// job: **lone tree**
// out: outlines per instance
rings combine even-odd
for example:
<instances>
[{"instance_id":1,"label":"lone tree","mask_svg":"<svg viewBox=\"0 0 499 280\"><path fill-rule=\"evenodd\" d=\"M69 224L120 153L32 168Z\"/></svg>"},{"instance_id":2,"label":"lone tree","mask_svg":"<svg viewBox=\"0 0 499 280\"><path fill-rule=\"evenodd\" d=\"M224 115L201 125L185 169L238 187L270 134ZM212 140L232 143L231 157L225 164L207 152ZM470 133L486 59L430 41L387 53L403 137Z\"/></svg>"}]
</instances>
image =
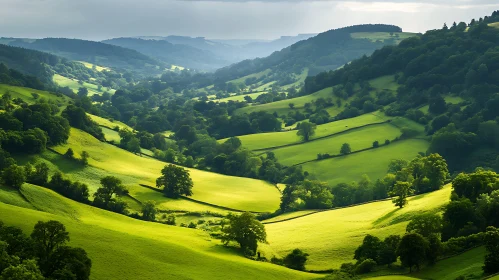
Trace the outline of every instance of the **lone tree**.
<instances>
[{"instance_id":1,"label":"lone tree","mask_svg":"<svg viewBox=\"0 0 499 280\"><path fill-rule=\"evenodd\" d=\"M295 105L294 103L289 103L288 105L290 109L294 109Z\"/></svg>"},{"instance_id":2,"label":"lone tree","mask_svg":"<svg viewBox=\"0 0 499 280\"><path fill-rule=\"evenodd\" d=\"M341 148L340 150L340 154L345 155L350 154L351 152L351 148L349 144L348 143L344 143Z\"/></svg>"},{"instance_id":3,"label":"lone tree","mask_svg":"<svg viewBox=\"0 0 499 280\"><path fill-rule=\"evenodd\" d=\"M416 267L419 272L420 265L424 263L426 259L426 253L428 245L426 240L420 234L414 233L407 233L401 240L397 252L397 254L400 258L402 265L409 268L411 273L413 267Z\"/></svg>"},{"instance_id":4,"label":"lone tree","mask_svg":"<svg viewBox=\"0 0 499 280\"><path fill-rule=\"evenodd\" d=\"M301 137L304 142L306 142L310 140L310 137L314 135L315 133L316 126L314 123L306 122L301 122L297 134L297 135Z\"/></svg>"},{"instance_id":5,"label":"lone tree","mask_svg":"<svg viewBox=\"0 0 499 280\"><path fill-rule=\"evenodd\" d=\"M243 252L251 254L249 255L254 255L257 249L257 245L258 241L262 242L266 242L266 233L264 225L259 222L253 214L247 212L239 215L229 214L228 218L229 222L227 226L223 227L222 232L222 236L221 240L226 246L231 241L236 241L240 246Z\"/></svg>"},{"instance_id":6,"label":"lone tree","mask_svg":"<svg viewBox=\"0 0 499 280\"><path fill-rule=\"evenodd\" d=\"M185 169L172 164L169 164L163 168L161 172L163 174L156 181L156 186L163 189L165 196L172 198L179 198L181 195L190 196L192 195L192 191L193 183L188 170Z\"/></svg>"},{"instance_id":7,"label":"lone tree","mask_svg":"<svg viewBox=\"0 0 499 280\"><path fill-rule=\"evenodd\" d=\"M397 207L402 208L408 203L407 198L410 195L415 191L411 188L411 184L408 182L397 181L394 186L392 191L388 194L395 197L391 200Z\"/></svg>"},{"instance_id":8,"label":"lone tree","mask_svg":"<svg viewBox=\"0 0 499 280\"><path fill-rule=\"evenodd\" d=\"M23 184L26 180L25 169L21 166L15 165L15 164L6 168L2 173L2 177L3 181L7 186L12 187L18 189L20 189Z\"/></svg>"},{"instance_id":9,"label":"lone tree","mask_svg":"<svg viewBox=\"0 0 499 280\"><path fill-rule=\"evenodd\" d=\"M289 268L297 270L304 271L305 269L305 264L308 258L309 254L305 253L299 249L294 249L291 253L286 256L283 260L284 265Z\"/></svg>"},{"instance_id":10,"label":"lone tree","mask_svg":"<svg viewBox=\"0 0 499 280\"><path fill-rule=\"evenodd\" d=\"M156 217L157 211L154 201L146 201L142 206L142 218L147 221L155 221Z\"/></svg>"}]
</instances>

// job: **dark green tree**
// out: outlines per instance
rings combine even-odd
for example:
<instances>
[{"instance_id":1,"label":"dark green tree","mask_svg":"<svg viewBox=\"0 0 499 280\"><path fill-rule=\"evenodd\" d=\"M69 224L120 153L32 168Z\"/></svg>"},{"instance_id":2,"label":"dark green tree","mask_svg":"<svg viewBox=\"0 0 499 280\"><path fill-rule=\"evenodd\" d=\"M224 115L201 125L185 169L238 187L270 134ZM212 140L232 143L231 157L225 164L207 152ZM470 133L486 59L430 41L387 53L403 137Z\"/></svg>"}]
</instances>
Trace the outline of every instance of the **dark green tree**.
<instances>
[{"instance_id":1,"label":"dark green tree","mask_svg":"<svg viewBox=\"0 0 499 280\"><path fill-rule=\"evenodd\" d=\"M392 200L396 207L403 208L408 202L407 198L413 193L413 189L411 187L410 183L407 182L397 181L394 186L392 191L388 193L390 194L389 195L394 197Z\"/></svg>"},{"instance_id":2,"label":"dark green tree","mask_svg":"<svg viewBox=\"0 0 499 280\"><path fill-rule=\"evenodd\" d=\"M70 239L69 234L66 230L65 226L61 223L57 221L51 220L52 221L44 222L40 221L36 224L32 233L31 234L31 238L35 243L36 253L39 259L40 265L42 271L46 271L51 264L50 259L51 255L59 248L67 243Z\"/></svg>"},{"instance_id":3,"label":"dark green tree","mask_svg":"<svg viewBox=\"0 0 499 280\"><path fill-rule=\"evenodd\" d=\"M142 218L147 221L155 221L157 212L156 206L154 201L147 201L143 203L142 208Z\"/></svg>"},{"instance_id":4,"label":"dark green tree","mask_svg":"<svg viewBox=\"0 0 499 280\"><path fill-rule=\"evenodd\" d=\"M310 136L311 138L315 133L316 126L314 123L306 122L307 121L300 123L300 125L298 129L297 135L302 138L303 141L306 142L310 140Z\"/></svg>"},{"instance_id":5,"label":"dark green tree","mask_svg":"<svg viewBox=\"0 0 499 280\"><path fill-rule=\"evenodd\" d=\"M5 184L10 187L17 188L15 189L20 189L26 180L25 169L21 166L15 165L15 164L10 166L3 170L2 175L2 179Z\"/></svg>"},{"instance_id":6,"label":"dark green tree","mask_svg":"<svg viewBox=\"0 0 499 280\"><path fill-rule=\"evenodd\" d=\"M391 235L384 239L381 249L379 252L379 258L377 262L380 265L390 265L395 262L397 261L397 249L399 245L401 239L400 236L396 235Z\"/></svg>"},{"instance_id":7,"label":"dark green tree","mask_svg":"<svg viewBox=\"0 0 499 280\"><path fill-rule=\"evenodd\" d=\"M188 170L178 166L170 164L163 168L161 172L162 176L159 177L156 181L156 187L163 188L164 195L171 198L178 198L183 195L188 196L192 195L193 182L191 178Z\"/></svg>"},{"instance_id":8,"label":"dark green tree","mask_svg":"<svg viewBox=\"0 0 499 280\"><path fill-rule=\"evenodd\" d=\"M351 153L351 149L350 144L346 143L345 143L341 146L340 153L342 155L346 155Z\"/></svg>"},{"instance_id":9,"label":"dark green tree","mask_svg":"<svg viewBox=\"0 0 499 280\"><path fill-rule=\"evenodd\" d=\"M435 235L440 236L442 229L442 219L440 215L429 213L418 215L411 220L407 226L406 231L410 233L417 233L421 235L426 238L430 237L431 235Z\"/></svg>"},{"instance_id":10,"label":"dark green tree","mask_svg":"<svg viewBox=\"0 0 499 280\"><path fill-rule=\"evenodd\" d=\"M379 260L379 254L381 249L383 245L380 239L379 238L368 234L364 239L362 244L357 248L354 255L354 259L358 261L362 261L367 259L371 259L377 261Z\"/></svg>"},{"instance_id":11,"label":"dark green tree","mask_svg":"<svg viewBox=\"0 0 499 280\"><path fill-rule=\"evenodd\" d=\"M228 224L222 228L222 234L221 239L224 244L228 245L230 241L234 241L238 243L243 251L249 251L254 255L256 252L258 246L258 242L266 242L266 233L264 225L259 222L253 214L247 212L239 215L229 214L227 218L228 218Z\"/></svg>"},{"instance_id":12,"label":"dark green tree","mask_svg":"<svg viewBox=\"0 0 499 280\"><path fill-rule=\"evenodd\" d=\"M294 249L292 252L287 255L286 256L283 260L284 265L289 268L297 270L304 271L305 269L305 264L308 258L309 254L308 254L304 252L299 249Z\"/></svg>"},{"instance_id":13,"label":"dark green tree","mask_svg":"<svg viewBox=\"0 0 499 280\"><path fill-rule=\"evenodd\" d=\"M414 266L415 267L419 270L421 265L425 262L428 245L427 241L420 234L414 233L408 233L402 237L399 246L397 250L397 254L400 258L402 265L409 268L411 273Z\"/></svg>"}]
</instances>

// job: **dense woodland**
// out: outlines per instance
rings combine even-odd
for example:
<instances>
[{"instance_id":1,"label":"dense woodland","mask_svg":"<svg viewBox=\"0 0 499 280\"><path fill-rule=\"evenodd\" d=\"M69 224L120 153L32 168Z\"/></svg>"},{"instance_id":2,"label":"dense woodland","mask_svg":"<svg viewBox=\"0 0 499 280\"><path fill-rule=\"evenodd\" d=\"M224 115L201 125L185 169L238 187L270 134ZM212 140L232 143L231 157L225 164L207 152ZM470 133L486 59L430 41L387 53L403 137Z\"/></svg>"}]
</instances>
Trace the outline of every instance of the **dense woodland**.
<instances>
[{"instance_id":1,"label":"dense woodland","mask_svg":"<svg viewBox=\"0 0 499 280\"><path fill-rule=\"evenodd\" d=\"M497 47L499 40L499 30L487 25L499 20L499 12L494 12L491 16L470 23L469 30L467 23L460 23L438 30L429 31L422 36L404 40L399 46L388 46L374 52L372 56L356 60L337 71L325 72L306 80L305 90L310 93L329 86L354 84L385 75L396 75L397 81L401 85L397 92L396 100L386 108L386 114L393 116L404 116L426 125L428 134L432 136L431 152L437 152L446 158L452 171L465 169L470 171L479 166L495 167L496 159L499 154L499 136L498 111L499 69ZM467 101L463 104L457 105L445 104L444 95L454 95L462 97ZM425 115L416 109L421 106L430 103L429 113ZM361 112L357 106L350 106L345 112L353 111ZM381 104L379 95L376 101L368 96L365 102L371 101Z\"/></svg>"}]
</instances>

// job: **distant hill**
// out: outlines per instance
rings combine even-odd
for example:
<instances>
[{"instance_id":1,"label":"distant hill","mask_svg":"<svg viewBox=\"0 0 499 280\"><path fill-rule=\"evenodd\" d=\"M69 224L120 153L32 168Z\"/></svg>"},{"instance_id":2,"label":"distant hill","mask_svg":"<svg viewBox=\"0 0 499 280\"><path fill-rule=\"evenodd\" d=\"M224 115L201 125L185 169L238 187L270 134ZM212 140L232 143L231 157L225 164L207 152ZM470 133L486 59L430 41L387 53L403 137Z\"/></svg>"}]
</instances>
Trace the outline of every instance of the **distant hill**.
<instances>
[{"instance_id":1,"label":"distant hill","mask_svg":"<svg viewBox=\"0 0 499 280\"><path fill-rule=\"evenodd\" d=\"M98 65L106 66L112 68L125 70L143 75L152 75L161 73L167 65L134 50L97 42L76 39L56 38L44 38L46 39L28 40L20 39L9 41L9 45L51 53L69 59L79 61L86 61Z\"/></svg>"},{"instance_id":2,"label":"distant hill","mask_svg":"<svg viewBox=\"0 0 499 280\"><path fill-rule=\"evenodd\" d=\"M90 77L97 78L98 74L97 72L84 66L83 64L71 61L67 59L47 53L28 49L0 44L0 63L4 63L9 67L24 74L37 77L43 84L48 85L53 84L52 79L55 72L71 78L86 80ZM0 42L5 42L6 38L1 38ZM39 86L34 88L40 88Z\"/></svg>"},{"instance_id":3,"label":"distant hill","mask_svg":"<svg viewBox=\"0 0 499 280\"><path fill-rule=\"evenodd\" d=\"M166 41L176 46L177 48L185 50L187 46L204 51L205 59L216 58L218 61L207 61L211 65L210 70L217 69L247 59L251 59L259 57L265 57L273 53L291 45L299 41L307 39L317 34L302 34L295 36L284 36L275 40L212 40L201 37L173 36L162 37L154 36L140 36L135 39L140 39L160 41ZM186 63L179 62L180 65L185 66L189 63L189 57L181 57ZM165 46L166 52L170 52L174 48ZM129 45L127 47L142 51ZM153 56L157 55L144 52L143 53ZM108 40L102 42L113 43Z\"/></svg>"},{"instance_id":4,"label":"distant hill","mask_svg":"<svg viewBox=\"0 0 499 280\"><path fill-rule=\"evenodd\" d=\"M354 59L367 55L386 45L395 45L401 38L414 35L402 33L402 29L398 26L378 24L374 25L361 25L348 27L327 31L309 39L300 41L280 51L274 53L267 57L244 61L216 71L215 75L217 82L222 84L233 80L270 69L271 71L258 79L246 80L246 85L258 84L262 79L266 82L276 81L280 85L285 85L296 81L298 76L308 69L308 75L314 75L322 71L336 69ZM281 38L282 43L288 39ZM359 33L363 36L353 36Z\"/></svg>"},{"instance_id":5,"label":"distant hill","mask_svg":"<svg viewBox=\"0 0 499 280\"><path fill-rule=\"evenodd\" d=\"M230 62L216 55L206 48L197 48L187 44L174 44L164 40L160 40L133 38L116 38L103 41L101 42L108 44L135 50L146 55L150 56L167 63L189 68L203 70L214 70L230 64Z\"/></svg>"}]
</instances>

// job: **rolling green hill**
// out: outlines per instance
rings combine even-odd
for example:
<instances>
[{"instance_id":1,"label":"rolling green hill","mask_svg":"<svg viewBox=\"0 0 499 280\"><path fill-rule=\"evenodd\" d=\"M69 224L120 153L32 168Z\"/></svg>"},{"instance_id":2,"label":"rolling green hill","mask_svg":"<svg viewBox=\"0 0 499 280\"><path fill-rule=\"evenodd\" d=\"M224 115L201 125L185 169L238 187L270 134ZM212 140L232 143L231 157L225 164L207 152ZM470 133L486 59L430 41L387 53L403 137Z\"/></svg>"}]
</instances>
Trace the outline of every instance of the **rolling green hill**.
<instances>
[{"instance_id":1,"label":"rolling green hill","mask_svg":"<svg viewBox=\"0 0 499 280\"><path fill-rule=\"evenodd\" d=\"M295 271L278 266L249 260L239 255L232 249L226 248L203 231L140 221L117 214L74 202L46 189L36 186L25 184L21 190L23 197L18 194L0 187L0 216L2 221L8 225L17 226L29 233L37 221L57 220L64 223L71 237L70 245L84 248L92 260L92 268L91 279L237 279L312 279L318 276Z\"/></svg>"},{"instance_id":2,"label":"rolling green hill","mask_svg":"<svg viewBox=\"0 0 499 280\"><path fill-rule=\"evenodd\" d=\"M144 196L149 197L152 191L137 184L143 184L155 186L155 181L160 175L160 170L167 164L154 159L138 156L109 144L101 142L81 130L71 129L71 133L67 144L54 147L55 151L63 155L70 146L74 151L78 158L82 151L87 151L90 155L89 164L92 169L82 168L68 168L67 162L60 162L58 168L70 177L88 183L90 188L95 191L99 185L100 177L111 175L118 177L129 187L131 195L144 202ZM239 177L227 176L195 169L189 169L194 185L192 199L240 210L264 212L272 212L278 209L280 193L274 186L263 181Z\"/></svg>"},{"instance_id":3,"label":"rolling green hill","mask_svg":"<svg viewBox=\"0 0 499 280\"><path fill-rule=\"evenodd\" d=\"M302 142L295 129L291 131L265 133L237 136L241 141L243 146L251 150L260 150L267 149L274 147L298 143ZM341 132L350 129L374 123L379 123L388 120L384 115L376 113L371 114L365 114L354 118L332 122L316 126L315 134L310 139L314 139ZM227 140L223 139L220 142Z\"/></svg>"},{"instance_id":4,"label":"rolling green hill","mask_svg":"<svg viewBox=\"0 0 499 280\"><path fill-rule=\"evenodd\" d=\"M397 44L402 39L416 35L411 33L402 33L400 27L379 24L377 25L361 25L342 28L325 32L311 38L296 43L267 57L243 61L216 71L215 76L218 81L231 82L243 82L243 77L246 86L256 85L261 86L265 84L269 86L270 82L275 81L278 85L283 86L295 83L301 79L300 74L306 69L308 75L315 75L323 71L337 69L352 60L365 55L369 55L374 51L384 46ZM265 76L254 76L265 71ZM394 36L390 36L390 32L394 32Z\"/></svg>"},{"instance_id":5,"label":"rolling green hill","mask_svg":"<svg viewBox=\"0 0 499 280\"><path fill-rule=\"evenodd\" d=\"M442 190L410 198L408 206L401 209L395 208L390 200L375 202L359 206L321 212L287 221L269 224L265 225L270 245L278 254L285 255L297 247L310 254L306 268L310 270L324 270L338 267L343 263L352 261L355 249L360 245L366 234L371 234L382 238L394 234L403 234L408 221L415 215L422 212L437 211L450 200L451 186L446 186Z\"/></svg>"},{"instance_id":6,"label":"rolling green hill","mask_svg":"<svg viewBox=\"0 0 499 280\"><path fill-rule=\"evenodd\" d=\"M358 153L340 157L327 159L308 163L301 165L305 171L307 171L319 180L327 182L331 186L341 183L347 183L359 180L363 174L367 174L371 180L375 180L384 176L387 172L388 165L392 159L400 159L411 160L418 155L419 152L425 152L428 148L430 143L425 140L415 139L409 139L392 143L386 146ZM369 163L368 168L366 168L366 163Z\"/></svg>"},{"instance_id":7,"label":"rolling green hill","mask_svg":"<svg viewBox=\"0 0 499 280\"><path fill-rule=\"evenodd\" d=\"M87 88L89 97L90 96L95 95L100 95L105 92L108 92L112 94L117 90L112 89L102 88L100 91L98 85L86 82L84 82L80 85L78 82L78 80L69 78L56 74L55 74L53 78L54 82L60 86L63 87L68 87L76 93L77 93L80 87L84 87Z\"/></svg>"},{"instance_id":8,"label":"rolling green hill","mask_svg":"<svg viewBox=\"0 0 499 280\"><path fill-rule=\"evenodd\" d=\"M117 46L96 42L76 39L56 38L47 38L43 39L37 39L28 41L20 39L8 42L8 45L50 53L72 60L79 61L85 61L94 64L112 68L116 70L120 69L125 70L139 74L144 75L158 74L163 72L166 64L160 62L134 50L124 48Z\"/></svg>"}]
</instances>

